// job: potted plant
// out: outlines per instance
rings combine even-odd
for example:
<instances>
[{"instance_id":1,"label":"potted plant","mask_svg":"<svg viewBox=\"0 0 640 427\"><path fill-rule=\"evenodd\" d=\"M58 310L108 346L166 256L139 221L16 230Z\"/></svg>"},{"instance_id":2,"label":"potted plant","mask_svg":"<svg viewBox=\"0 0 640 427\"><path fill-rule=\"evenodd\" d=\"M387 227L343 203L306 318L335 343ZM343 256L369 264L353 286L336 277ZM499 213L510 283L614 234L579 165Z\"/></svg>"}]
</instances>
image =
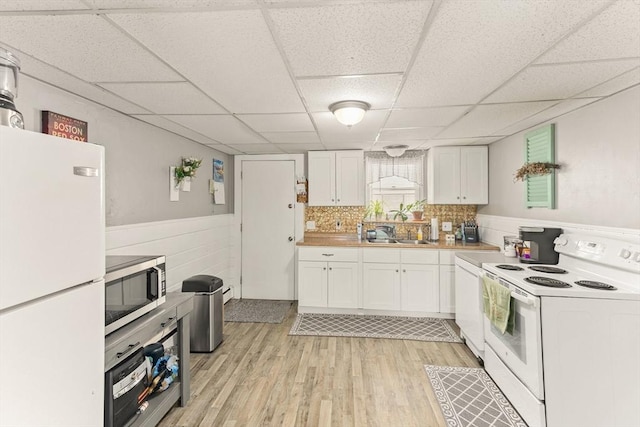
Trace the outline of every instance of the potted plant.
<instances>
[{"instance_id":1,"label":"potted plant","mask_svg":"<svg viewBox=\"0 0 640 427\"><path fill-rule=\"evenodd\" d=\"M183 182L190 184L190 179L196 175L196 170L201 166L202 159L197 159L192 157L186 158L183 157L181 161L181 165L175 168L175 173L176 187L180 186Z\"/></svg>"},{"instance_id":2,"label":"potted plant","mask_svg":"<svg viewBox=\"0 0 640 427\"><path fill-rule=\"evenodd\" d=\"M424 208L426 203L426 200L419 200L408 205L407 208L412 214L414 220L422 220L424 212Z\"/></svg>"},{"instance_id":3,"label":"potted plant","mask_svg":"<svg viewBox=\"0 0 640 427\"><path fill-rule=\"evenodd\" d=\"M402 205L404 204L400 202L399 209L391 210L389 212L394 214L393 219L396 220L399 216L403 223L407 220L410 209L411 204L407 205Z\"/></svg>"},{"instance_id":4,"label":"potted plant","mask_svg":"<svg viewBox=\"0 0 640 427\"><path fill-rule=\"evenodd\" d=\"M365 217L371 218L373 217L377 220L381 219L384 212L384 203L380 200L371 200L365 212Z\"/></svg>"}]
</instances>

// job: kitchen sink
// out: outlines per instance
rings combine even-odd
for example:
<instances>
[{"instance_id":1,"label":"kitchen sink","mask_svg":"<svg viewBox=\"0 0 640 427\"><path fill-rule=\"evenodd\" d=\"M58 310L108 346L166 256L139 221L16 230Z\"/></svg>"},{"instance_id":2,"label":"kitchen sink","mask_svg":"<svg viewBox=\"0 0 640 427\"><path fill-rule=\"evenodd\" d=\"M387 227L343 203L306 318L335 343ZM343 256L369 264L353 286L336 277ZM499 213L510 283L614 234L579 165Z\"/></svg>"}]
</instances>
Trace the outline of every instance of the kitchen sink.
<instances>
[{"instance_id":1,"label":"kitchen sink","mask_svg":"<svg viewBox=\"0 0 640 427\"><path fill-rule=\"evenodd\" d=\"M400 239L399 239L398 240L397 238L396 243L407 244L416 244L414 245L423 244L429 244L429 242L421 240Z\"/></svg>"},{"instance_id":2,"label":"kitchen sink","mask_svg":"<svg viewBox=\"0 0 640 427\"><path fill-rule=\"evenodd\" d=\"M367 241L370 243L382 243L384 244L397 243L396 239L388 238L386 239L372 239Z\"/></svg>"}]
</instances>

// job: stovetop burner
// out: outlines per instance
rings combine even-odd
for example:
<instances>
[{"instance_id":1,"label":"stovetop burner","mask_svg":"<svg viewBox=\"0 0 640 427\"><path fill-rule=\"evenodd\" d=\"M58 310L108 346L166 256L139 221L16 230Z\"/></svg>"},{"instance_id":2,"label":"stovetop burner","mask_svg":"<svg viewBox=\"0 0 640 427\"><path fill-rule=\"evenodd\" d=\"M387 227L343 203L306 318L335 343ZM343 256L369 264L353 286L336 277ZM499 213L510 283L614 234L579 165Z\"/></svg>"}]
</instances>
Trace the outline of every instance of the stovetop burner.
<instances>
[{"instance_id":1,"label":"stovetop burner","mask_svg":"<svg viewBox=\"0 0 640 427\"><path fill-rule=\"evenodd\" d=\"M560 268L547 266L546 266L533 266L529 267L529 269L534 271L546 273L557 274L564 274L568 271Z\"/></svg>"},{"instance_id":2,"label":"stovetop burner","mask_svg":"<svg viewBox=\"0 0 640 427\"><path fill-rule=\"evenodd\" d=\"M617 290L617 288L611 285L602 282L587 280L581 280L574 282L574 283L580 286L596 289L605 290Z\"/></svg>"},{"instance_id":3,"label":"stovetop burner","mask_svg":"<svg viewBox=\"0 0 640 427\"><path fill-rule=\"evenodd\" d=\"M496 268L502 269L505 270L518 271L522 271L523 269L523 268L516 265L502 264L501 265L497 265Z\"/></svg>"},{"instance_id":4,"label":"stovetop burner","mask_svg":"<svg viewBox=\"0 0 640 427\"><path fill-rule=\"evenodd\" d=\"M571 287L571 285L565 282L560 281L556 279L545 277L536 276L532 276L524 279L526 281L533 284L550 287L561 288Z\"/></svg>"}]
</instances>

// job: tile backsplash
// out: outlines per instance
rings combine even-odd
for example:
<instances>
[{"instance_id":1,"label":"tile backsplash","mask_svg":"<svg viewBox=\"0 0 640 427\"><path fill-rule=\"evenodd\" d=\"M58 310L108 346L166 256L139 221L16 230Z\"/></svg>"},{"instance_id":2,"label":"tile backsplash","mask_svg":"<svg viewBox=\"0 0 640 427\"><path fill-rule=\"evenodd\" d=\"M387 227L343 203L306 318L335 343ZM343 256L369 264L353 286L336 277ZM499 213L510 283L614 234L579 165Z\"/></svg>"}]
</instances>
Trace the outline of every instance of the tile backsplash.
<instances>
[{"instance_id":1,"label":"tile backsplash","mask_svg":"<svg viewBox=\"0 0 640 427\"><path fill-rule=\"evenodd\" d=\"M366 208L363 206L335 207L319 207L315 206L311 207L307 206L305 209L305 221L315 221L315 231L323 233L356 233L357 222L362 222ZM438 218L440 225L443 222L453 222L453 233L462 221L474 219L476 218L477 205L426 205L424 212L424 220L429 222L431 218ZM404 234L407 230L416 231L420 224L408 220L405 224L400 223L396 224L396 229L398 234ZM364 219L365 229L373 227L372 223L368 219ZM335 227L338 220L340 223L340 228Z\"/></svg>"}]
</instances>

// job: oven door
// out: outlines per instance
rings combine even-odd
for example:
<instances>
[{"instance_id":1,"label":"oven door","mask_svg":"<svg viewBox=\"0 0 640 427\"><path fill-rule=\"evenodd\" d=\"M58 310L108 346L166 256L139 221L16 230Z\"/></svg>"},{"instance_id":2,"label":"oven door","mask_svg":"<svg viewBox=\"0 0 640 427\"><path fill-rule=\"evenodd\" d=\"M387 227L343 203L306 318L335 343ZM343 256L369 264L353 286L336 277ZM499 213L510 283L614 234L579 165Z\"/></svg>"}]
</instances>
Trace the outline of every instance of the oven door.
<instances>
[{"instance_id":1,"label":"oven door","mask_svg":"<svg viewBox=\"0 0 640 427\"><path fill-rule=\"evenodd\" d=\"M502 334L484 315L485 329L485 341L508 368L539 400L544 400L542 360L540 298L530 294L510 283L487 272L483 273L511 290L511 303L515 308L515 319L513 335L506 332Z\"/></svg>"}]
</instances>

